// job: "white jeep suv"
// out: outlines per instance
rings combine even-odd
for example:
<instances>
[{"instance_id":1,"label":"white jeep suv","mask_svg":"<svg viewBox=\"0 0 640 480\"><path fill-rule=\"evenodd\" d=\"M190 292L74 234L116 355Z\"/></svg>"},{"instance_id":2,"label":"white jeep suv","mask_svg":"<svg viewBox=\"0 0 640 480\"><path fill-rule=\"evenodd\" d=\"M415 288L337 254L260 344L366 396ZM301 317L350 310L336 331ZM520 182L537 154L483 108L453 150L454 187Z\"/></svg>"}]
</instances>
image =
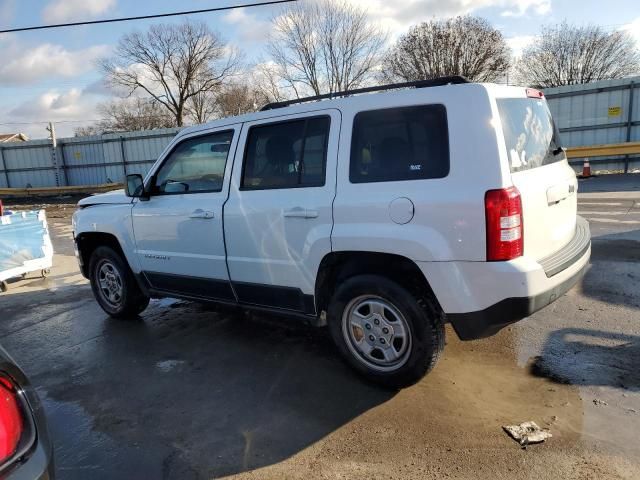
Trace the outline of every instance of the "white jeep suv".
<instances>
[{"instance_id":1,"label":"white jeep suv","mask_svg":"<svg viewBox=\"0 0 640 480\"><path fill-rule=\"evenodd\" d=\"M102 308L113 317L134 316L143 311L151 298L170 297L219 302L284 313L328 327L339 351L354 368L378 383L396 387L414 383L433 367L444 346L444 324L450 322L461 340L483 338L553 302L578 281L590 258L589 224L576 214L576 176L568 164L543 94L537 90L468 82L459 76L442 79L376 88L268 105L261 112L219 120L180 131L145 177L128 175L125 190L82 199L74 218L74 236L81 268Z\"/></svg>"}]
</instances>

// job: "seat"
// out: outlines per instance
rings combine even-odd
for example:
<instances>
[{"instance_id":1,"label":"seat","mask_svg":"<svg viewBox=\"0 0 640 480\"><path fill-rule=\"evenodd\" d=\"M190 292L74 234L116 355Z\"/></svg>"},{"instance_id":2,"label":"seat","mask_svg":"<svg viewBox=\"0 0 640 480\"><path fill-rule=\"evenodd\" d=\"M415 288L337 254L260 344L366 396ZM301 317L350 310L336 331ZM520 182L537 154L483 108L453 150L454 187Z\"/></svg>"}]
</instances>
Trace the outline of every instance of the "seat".
<instances>
[{"instance_id":1,"label":"seat","mask_svg":"<svg viewBox=\"0 0 640 480\"><path fill-rule=\"evenodd\" d=\"M298 184L298 176L296 170L290 171L291 166L295 164L295 153L293 149L293 141L289 136L277 135L269 138L265 147L265 152L267 160L264 177L265 177L264 184L269 185L281 185L286 186Z\"/></svg>"},{"instance_id":2,"label":"seat","mask_svg":"<svg viewBox=\"0 0 640 480\"><path fill-rule=\"evenodd\" d=\"M411 166L413 159L412 151L407 141L400 137L388 137L382 140L382 141L374 152L374 171L373 173L376 178L387 180L397 178L405 178L407 174L411 172Z\"/></svg>"}]
</instances>

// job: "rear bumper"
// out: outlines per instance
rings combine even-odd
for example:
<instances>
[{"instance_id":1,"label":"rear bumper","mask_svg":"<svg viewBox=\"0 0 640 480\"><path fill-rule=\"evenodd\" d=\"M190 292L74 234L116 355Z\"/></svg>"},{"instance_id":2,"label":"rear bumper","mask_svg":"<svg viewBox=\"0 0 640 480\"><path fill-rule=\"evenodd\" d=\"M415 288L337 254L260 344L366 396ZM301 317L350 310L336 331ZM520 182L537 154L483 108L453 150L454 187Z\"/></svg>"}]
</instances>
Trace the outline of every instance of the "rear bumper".
<instances>
[{"instance_id":1,"label":"rear bumper","mask_svg":"<svg viewBox=\"0 0 640 480\"><path fill-rule=\"evenodd\" d=\"M526 256L504 262L417 262L428 280L446 316L462 340L470 340L491 336L504 327L528 316L553 302L578 282L588 266L591 250L589 224L579 216L575 235L571 242L550 257L538 261Z\"/></svg>"},{"instance_id":2,"label":"rear bumper","mask_svg":"<svg viewBox=\"0 0 640 480\"><path fill-rule=\"evenodd\" d=\"M30 454L29 458L9 472L5 478L7 480L52 480L55 478L53 457L51 451L51 445L39 441L34 451Z\"/></svg>"},{"instance_id":3,"label":"rear bumper","mask_svg":"<svg viewBox=\"0 0 640 480\"><path fill-rule=\"evenodd\" d=\"M483 310L467 313L448 314L447 317L461 340L471 340L489 337L495 334L503 328L524 318L545 307L553 302L573 287L583 276L589 262L585 262L581 269L568 278L548 290L534 296L526 297L507 298Z\"/></svg>"}]
</instances>

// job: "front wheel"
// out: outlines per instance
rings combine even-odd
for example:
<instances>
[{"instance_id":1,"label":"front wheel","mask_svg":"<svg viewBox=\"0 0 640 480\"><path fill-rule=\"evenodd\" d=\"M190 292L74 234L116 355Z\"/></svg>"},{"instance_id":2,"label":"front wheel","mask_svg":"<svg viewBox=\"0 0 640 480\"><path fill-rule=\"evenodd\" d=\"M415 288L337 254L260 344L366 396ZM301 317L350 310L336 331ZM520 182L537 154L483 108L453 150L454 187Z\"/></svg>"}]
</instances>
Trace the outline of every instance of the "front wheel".
<instances>
[{"instance_id":1,"label":"front wheel","mask_svg":"<svg viewBox=\"0 0 640 480\"><path fill-rule=\"evenodd\" d=\"M341 353L351 366L370 380L391 388L401 388L415 383L433 368L444 347L444 328L442 317L433 303L426 297L416 296L397 283L385 277L376 275L359 275L348 279L337 290L329 307L329 326L333 339Z\"/></svg>"},{"instance_id":2,"label":"front wheel","mask_svg":"<svg viewBox=\"0 0 640 480\"><path fill-rule=\"evenodd\" d=\"M124 318L137 316L149 305L149 299L140 289L128 265L119 253L109 247L103 246L96 249L92 254L89 265L91 286L95 297L102 309L111 316L117 318Z\"/></svg>"}]
</instances>

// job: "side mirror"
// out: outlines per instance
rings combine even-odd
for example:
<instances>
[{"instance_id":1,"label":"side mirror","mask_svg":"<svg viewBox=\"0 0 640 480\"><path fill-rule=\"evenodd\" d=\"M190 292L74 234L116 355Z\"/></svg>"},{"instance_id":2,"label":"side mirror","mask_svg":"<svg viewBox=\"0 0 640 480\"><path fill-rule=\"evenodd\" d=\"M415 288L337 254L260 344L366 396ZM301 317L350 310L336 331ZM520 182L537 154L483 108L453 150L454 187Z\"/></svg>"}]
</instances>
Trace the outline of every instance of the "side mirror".
<instances>
[{"instance_id":1,"label":"side mirror","mask_svg":"<svg viewBox=\"0 0 640 480\"><path fill-rule=\"evenodd\" d=\"M143 178L140 174L130 174L126 176L125 187L125 192L128 197L137 198L147 198L147 192L145 192Z\"/></svg>"}]
</instances>

